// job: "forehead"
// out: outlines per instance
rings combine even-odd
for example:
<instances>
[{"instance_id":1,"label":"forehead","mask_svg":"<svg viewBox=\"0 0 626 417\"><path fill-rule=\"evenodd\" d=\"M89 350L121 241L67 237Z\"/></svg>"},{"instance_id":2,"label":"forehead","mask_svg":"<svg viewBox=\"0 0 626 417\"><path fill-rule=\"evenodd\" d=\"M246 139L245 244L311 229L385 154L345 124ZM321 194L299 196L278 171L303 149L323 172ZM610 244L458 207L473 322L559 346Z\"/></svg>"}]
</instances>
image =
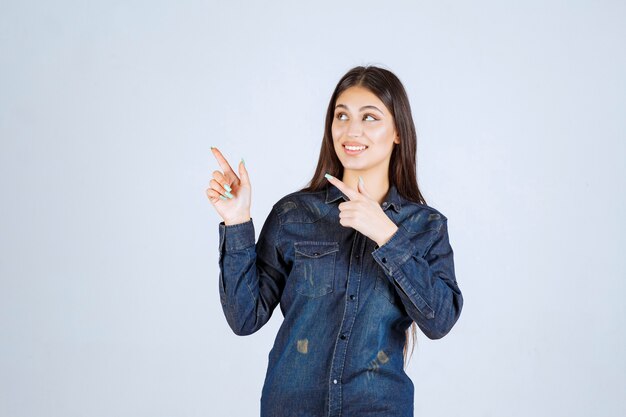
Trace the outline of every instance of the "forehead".
<instances>
[{"instance_id":1,"label":"forehead","mask_svg":"<svg viewBox=\"0 0 626 417\"><path fill-rule=\"evenodd\" d=\"M351 110L358 111L359 108L366 105L374 105L386 113L387 110L383 102L372 92L368 89L360 86L353 86L343 91L336 99L336 105L342 104L346 106Z\"/></svg>"}]
</instances>

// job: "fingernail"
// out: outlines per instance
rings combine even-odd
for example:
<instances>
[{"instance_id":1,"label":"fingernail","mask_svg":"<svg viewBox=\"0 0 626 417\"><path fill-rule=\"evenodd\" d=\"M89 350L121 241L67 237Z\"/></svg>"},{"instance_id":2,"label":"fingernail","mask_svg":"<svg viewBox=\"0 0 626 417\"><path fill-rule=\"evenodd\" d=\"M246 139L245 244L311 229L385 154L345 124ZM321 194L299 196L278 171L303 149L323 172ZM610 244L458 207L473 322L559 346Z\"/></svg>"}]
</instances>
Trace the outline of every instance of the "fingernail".
<instances>
[{"instance_id":1,"label":"fingernail","mask_svg":"<svg viewBox=\"0 0 626 417\"><path fill-rule=\"evenodd\" d=\"M227 197L231 199L235 197L229 192L227 191L226 190L225 194Z\"/></svg>"},{"instance_id":2,"label":"fingernail","mask_svg":"<svg viewBox=\"0 0 626 417\"><path fill-rule=\"evenodd\" d=\"M326 172L325 177L328 179L333 178L333 176L327 173Z\"/></svg>"},{"instance_id":3,"label":"fingernail","mask_svg":"<svg viewBox=\"0 0 626 417\"><path fill-rule=\"evenodd\" d=\"M228 192L232 191L232 188L227 184L223 184L223 186Z\"/></svg>"},{"instance_id":4,"label":"fingernail","mask_svg":"<svg viewBox=\"0 0 626 417\"><path fill-rule=\"evenodd\" d=\"M363 180L361 176L359 176L359 180L362 185L364 183Z\"/></svg>"},{"instance_id":5,"label":"fingernail","mask_svg":"<svg viewBox=\"0 0 626 417\"><path fill-rule=\"evenodd\" d=\"M219 196L219 197L224 200L227 200L227 198L222 195Z\"/></svg>"},{"instance_id":6,"label":"fingernail","mask_svg":"<svg viewBox=\"0 0 626 417\"><path fill-rule=\"evenodd\" d=\"M212 146L211 145L211 149L214 149L216 147Z\"/></svg>"},{"instance_id":7,"label":"fingernail","mask_svg":"<svg viewBox=\"0 0 626 417\"><path fill-rule=\"evenodd\" d=\"M245 162L243 158L241 158L241 161L244 166L245 166Z\"/></svg>"}]
</instances>

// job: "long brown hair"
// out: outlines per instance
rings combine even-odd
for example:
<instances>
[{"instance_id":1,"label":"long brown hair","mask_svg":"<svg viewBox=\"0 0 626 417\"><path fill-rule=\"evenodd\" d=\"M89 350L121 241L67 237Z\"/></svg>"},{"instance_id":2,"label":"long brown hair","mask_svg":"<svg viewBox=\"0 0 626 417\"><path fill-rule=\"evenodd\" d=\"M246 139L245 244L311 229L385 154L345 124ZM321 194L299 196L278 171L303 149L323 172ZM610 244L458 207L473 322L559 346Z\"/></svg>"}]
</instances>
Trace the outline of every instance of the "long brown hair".
<instances>
[{"instance_id":1,"label":"long brown hair","mask_svg":"<svg viewBox=\"0 0 626 417\"><path fill-rule=\"evenodd\" d=\"M326 115L324 133L317 165L314 175L305 188L299 191L321 191L328 183L324 176L327 172L336 177L342 178L344 169L334 149L331 127L333 122L336 100L341 93L350 87L357 86L366 88L378 97L385 105L392 115L400 140L399 144L394 145L391 155L389 166L389 183L395 185L399 194L408 200L423 204L427 204L420 191L417 183L416 168L417 159L416 152L417 142L416 131L413 120L408 97L404 88L397 76L387 69L369 65L370 66L358 66L351 69L340 79L330 99ZM403 351L405 369L407 365L408 342L412 340L411 357L416 343L417 325L413 320L410 328L406 329L406 338Z\"/></svg>"}]
</instances>

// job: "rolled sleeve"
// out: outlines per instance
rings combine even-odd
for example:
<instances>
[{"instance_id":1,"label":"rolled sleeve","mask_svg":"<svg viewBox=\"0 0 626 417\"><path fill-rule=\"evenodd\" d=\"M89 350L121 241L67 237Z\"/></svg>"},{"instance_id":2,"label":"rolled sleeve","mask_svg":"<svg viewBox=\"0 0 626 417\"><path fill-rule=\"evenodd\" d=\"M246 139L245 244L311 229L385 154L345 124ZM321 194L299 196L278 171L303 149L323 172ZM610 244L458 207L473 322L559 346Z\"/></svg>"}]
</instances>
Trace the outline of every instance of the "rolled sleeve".
<instances>
[{"instance_id":1,"label":"rolled sleeve","mask_svg":"<svg viewBox=\"0 0 626 417\"><path fill-rule=\"evenodd\" d=\"M394 271L399 269L402 264L409 258L414 251L414 244L411 239L411 236L402 225L399 225L395 233L381 247L377 246L372 255L377 262L388 274L392 275Z\"/></svg>"},{"instance_id":2,"label":"rolled sleeve","mask_svg":"<svg viewBox=\"0 0 626 417\"><path fill-rule=\"evenodd\" d=\"M373 251L372 255L394 285L409 315L429 338L438 339L448 333L457 321L463 305L463 298L457 283L454 270L453 251L449 242L447 219L443 218L437 228L418 233L411 233L400 224L396 232L387 242Z\"/></svg>"},{"instance_id":3,"label":"rolled sleeve","mask_svg":"<svg viewBox=\"0 0 626 417\"><path fill-rule=\"evenodd\" d=\"M227 322L237 335L249 335L261 328L270 318L274 309L278 303L285 284L286 276L279 252L281 222L274 207L270 212L260 232L258 242L255 244L255 231L252 219L242 223L231 225L219 224L219 264L220 268L219 285L220 297Z\"/></svg>"},{"instance_id":4,"label":"rolled sleeve","mask_svg":"<svg viewBox=\"0 0 626 417\"><path fill-rule=\"evenodd\" d=\"M246 249L251 246L255 245L255 231L252 218L249 220L242 223L231 225L227 225L222 221L219 225L219 249L221 255L226 251L237 251Z\"/></svg>"}]
</instances>

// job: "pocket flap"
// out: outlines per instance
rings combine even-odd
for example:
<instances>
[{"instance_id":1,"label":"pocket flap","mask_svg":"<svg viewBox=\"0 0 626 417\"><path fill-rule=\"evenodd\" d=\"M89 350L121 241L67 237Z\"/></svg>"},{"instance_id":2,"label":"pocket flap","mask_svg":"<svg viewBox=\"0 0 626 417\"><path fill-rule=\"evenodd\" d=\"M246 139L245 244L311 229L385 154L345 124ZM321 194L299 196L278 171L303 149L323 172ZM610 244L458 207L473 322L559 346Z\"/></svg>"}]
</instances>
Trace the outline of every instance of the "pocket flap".
<instances>
[{"instance_id":1,"label":"pocket flap","mask_svg":"<svg viewBox=\"0 0 626 417\"><path fill-rule=\"evenodd\" d=\"M295 242L295 251L300 254L310 258L318 258L339 250L338 242Z\"/></svg>"}]
</instances>

